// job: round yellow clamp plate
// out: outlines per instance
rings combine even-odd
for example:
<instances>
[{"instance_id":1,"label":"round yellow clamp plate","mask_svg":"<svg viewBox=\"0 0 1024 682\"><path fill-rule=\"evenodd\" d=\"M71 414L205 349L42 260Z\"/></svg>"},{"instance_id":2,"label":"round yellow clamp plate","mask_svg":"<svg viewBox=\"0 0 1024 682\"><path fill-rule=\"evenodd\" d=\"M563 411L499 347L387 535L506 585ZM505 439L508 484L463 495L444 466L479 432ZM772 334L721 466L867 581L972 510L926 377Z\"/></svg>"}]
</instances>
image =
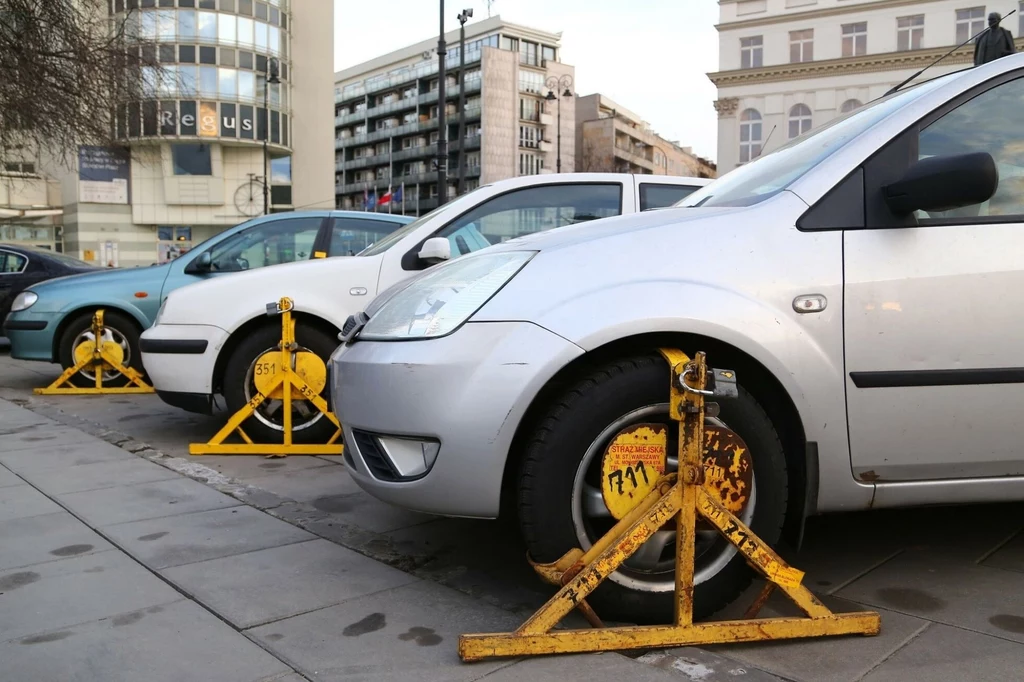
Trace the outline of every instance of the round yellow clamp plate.
<instances>
[{"instance_id":1,"label":"round yellow clamp plate","mask_svg":"<svg viewBox=\"0 0 1024 682\"><path fill-rule=\"evenodd\" d=\"M284 396L282 385L273 386L282 372L281 361L282 353L276 349L265 353L259 357L254 365L253 378L256 389L267 398L281 400ZM298 351L291 354L295 361L295 373L306 382L313 393L320 394L326 385L326 366L322 359L314 353L306 351ZM292 391L292 399L304 399L298 388L293 386Z\"/></svg>"},{"instance_id":2,"label":"round yellow clamp plate","mask_svg":"<svg viewBox=\"0 0 1024 682\"><path fill-rule=\"evenodd\" d=\"M74 348L74 354L75 364L91 361L96 343L92 339L87 339ZM104 351L116 361L118 365L123 365L124 359L124 352L122 347L117 343L111 340L102 341L102 350ZM104 362L105 367L113 369L108 363Z\"/></svg>"},{"instance_id":3,"label":"round yellow clamp plate","mask_svg":"<svg viewBox=\"0 0 1024 682\"><path fill-rule=\"evenodd\" d=\"M606 506L614 518L621 519L654 489L656 481L667 469L668 433L666 425L649 423L631 426L619 432L607 447L602 460L602 496ZM749 450L738 434L724 427L706 425L705 430L703 464L705 476L704 487L717 498L731 513L738 514L743 511L749 499L753 476L753 465Z\"/></svg>"}]
</instances>

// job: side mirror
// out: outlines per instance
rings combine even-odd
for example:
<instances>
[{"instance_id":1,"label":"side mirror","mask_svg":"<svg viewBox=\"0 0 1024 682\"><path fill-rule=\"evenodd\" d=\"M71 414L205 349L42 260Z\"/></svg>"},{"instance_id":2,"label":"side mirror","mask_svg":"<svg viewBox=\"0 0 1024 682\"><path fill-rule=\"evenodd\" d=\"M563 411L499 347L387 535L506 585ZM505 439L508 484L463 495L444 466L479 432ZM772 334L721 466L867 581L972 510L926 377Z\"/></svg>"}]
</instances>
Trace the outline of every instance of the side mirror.
<instances>
[{"instance_id":1,"label":"side mirror","mask_svg":"<svg viewBox=\"0 0 1024 682\"><path fill-rule=\"evenodd\" d=\"M903 178L883 188L884 200L895 215L906 216L918 210L939 212L982 203L994 195L998 186L998 172L992 156L984 151L966 154L930 157L919 161L908 169Z\"/></svg>"},{"instance_id":2,"label":"side mirror","mask_svg":"<svg viewBox=\"0 0 1024 682\"><path fill-rule=\"evenodd\" d=\"M189 274L199 274L211 271L212 261L209 251L205 251L187 265L185 272Z\"/></svg>"},{"instance_id":3,"label":"side mirror","mask_svg":"<svg viewBox=\"0 0 1024 682\"><path fill-rule=\"evenodd\" d=\"M451 246L448 238L438 237L426 239L418 255L419 259L431 265L451 259Z\"/></svg>"}]
</instances>

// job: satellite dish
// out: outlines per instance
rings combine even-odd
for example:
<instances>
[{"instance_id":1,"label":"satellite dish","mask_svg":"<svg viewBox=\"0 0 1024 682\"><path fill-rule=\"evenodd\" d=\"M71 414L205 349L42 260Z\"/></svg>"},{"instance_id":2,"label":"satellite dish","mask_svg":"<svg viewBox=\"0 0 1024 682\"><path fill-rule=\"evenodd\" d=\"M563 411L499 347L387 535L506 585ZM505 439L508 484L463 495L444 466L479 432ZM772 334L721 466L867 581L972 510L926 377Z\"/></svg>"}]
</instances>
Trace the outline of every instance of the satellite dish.
<instances>
[{"instance_id":1,"label":"satellite dish","mask_svg":"<svg viewBox=\"0 0 1024 682\"><path fill-rule=\"evenodd\" d=\"M425 51L421 54L422 58L426 60L431 58L432 52L432 51L427 50L429 51Z\"/></svg>"}]
</instances>

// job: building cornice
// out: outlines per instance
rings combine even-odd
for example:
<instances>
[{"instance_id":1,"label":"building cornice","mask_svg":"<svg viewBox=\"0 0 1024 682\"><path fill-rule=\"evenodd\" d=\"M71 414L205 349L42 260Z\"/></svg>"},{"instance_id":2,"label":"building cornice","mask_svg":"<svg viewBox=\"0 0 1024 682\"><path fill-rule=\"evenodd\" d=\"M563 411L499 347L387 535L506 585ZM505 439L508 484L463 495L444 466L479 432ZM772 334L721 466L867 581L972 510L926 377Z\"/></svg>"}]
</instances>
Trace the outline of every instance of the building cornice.
<instances>
[{"instance_id":1,"label":"building cornice","mask_svg":"<svg viewBox=\"0 0 1024 682\"><path fill-rule=\"evenodd\" d=\"M832 78L841 75L924 68L948 52L949 46L921 50L893 52L828 60L783 64L751 69L742 69L709 73L708 78L719 88L774 82L825 77ZM974 46L970 45L959 49L944 60L942 64L972 64ZM1024 47L1024 38L1016 38L1015 43L1018 52Z\"/></svg>"},{"instance_id":2,"label":"building cornice","mask_svg":"<svg viewBox=\"0 0 1024 682\"><path fill-rule=\"evenodd\" d=\"M716 24L715 28L720 32L728 30L740 30L755 27L794 21L804 21L856 12L918 4L922 4L929 0L873 0L875 1L817 9L745 19L724 23Z\"/></svg>"}]
</instances>

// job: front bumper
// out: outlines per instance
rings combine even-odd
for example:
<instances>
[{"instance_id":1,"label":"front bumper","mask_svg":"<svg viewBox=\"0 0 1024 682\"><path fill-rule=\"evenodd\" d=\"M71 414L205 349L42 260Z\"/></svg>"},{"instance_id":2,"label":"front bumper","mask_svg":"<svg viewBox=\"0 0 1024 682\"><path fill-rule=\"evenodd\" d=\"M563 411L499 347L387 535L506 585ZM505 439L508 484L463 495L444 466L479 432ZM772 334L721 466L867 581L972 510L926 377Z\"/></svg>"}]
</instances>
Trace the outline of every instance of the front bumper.
<instances>
[{"instance_id":1,"label":"front bumper","mask_svg":"<svg viewBox=\"0 0 1024 682\"><path fill-rule=\"evenodd\" d=\"M191 403L199 405L198 396L212 395L214 369L219 352L230 335L227 331L211 325L184 325L162 324L150 328L141 335L140 346L143 365L158 395L169 394L189 394L197 396ZM181 406L180 402L168 401L170 405Z\"/></svg>"},{"instance_id":2,"label":"front bumper","mask_svg":"<svg viewBox=\"0 0 1024 682\"><path fill-rule=\"evenodd\" d=\"M54 362L54 335L57 325L58 314L52 313L39 313L29 309L8 314L1 333L9 339L11 345L10 356L15 359Z\"/></svg>"},{"instance_id":3,"label":"front bumper","mask_svg":"<svg viewBox=\"0 0 1024 682\"><path fill-rule=\"evenodd\" d=\"M443 338L403 342L356 342L338 349L332 359L331 391L334 408L345 432L346 461L356 482L373 496L396 505L428 513L455 516L493 518L498 515L503 472L516 429L533 399L557 371L584 352L578 346L534 324L523 322L467 323L456 332ZM440 449L431 469L417 480L393 482L375 477L358 445L368 434L440 440Z\"/></svg>"}]
</instances>

